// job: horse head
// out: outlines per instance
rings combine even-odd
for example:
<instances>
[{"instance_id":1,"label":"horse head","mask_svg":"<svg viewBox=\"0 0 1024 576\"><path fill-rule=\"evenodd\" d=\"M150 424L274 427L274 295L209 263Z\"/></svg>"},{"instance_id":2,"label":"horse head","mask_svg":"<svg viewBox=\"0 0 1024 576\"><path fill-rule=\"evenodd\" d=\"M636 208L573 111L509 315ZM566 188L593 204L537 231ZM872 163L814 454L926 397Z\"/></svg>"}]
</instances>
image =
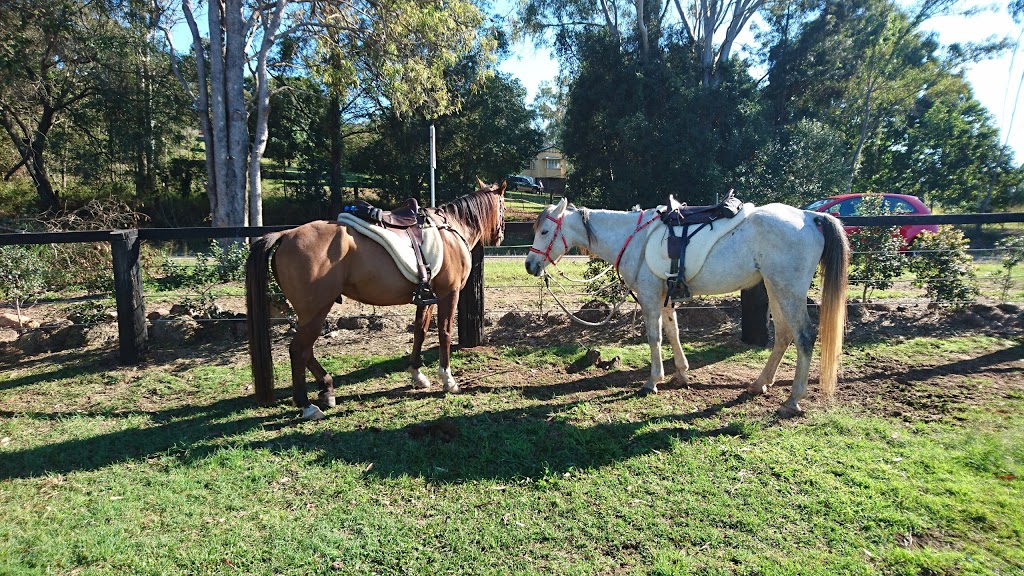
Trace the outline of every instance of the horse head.
<instances>
[{"instance_id":1,"label":"horse head","mask_svg":"<svg viewBox=\"0 0 1024 576\"><path fill-rule=\"evenodd\" d=\"M576 212L570 205L565 197L556 205L549 205L538 217L534 225L535 238L525 262L527 272L535 276L540 276L545 268L549 263L553 264L568 251L570 244L566 236L567 230L563 227L565 216Z\"/></svg>"},{"instance_id":2,"label":"horse head","mask_svg":"<svg viewBox=\"0 0 1024 576\"><path fill-rule=\"evenodd\" d=\"M480 212L484 221L480 222L481 241L487 246L498 246L504 241L505 221L505 192L507 185L505 181L488 185L477 176L478 189L472 194L483 199L489 208Z\"/></svg>"}]
</instances>

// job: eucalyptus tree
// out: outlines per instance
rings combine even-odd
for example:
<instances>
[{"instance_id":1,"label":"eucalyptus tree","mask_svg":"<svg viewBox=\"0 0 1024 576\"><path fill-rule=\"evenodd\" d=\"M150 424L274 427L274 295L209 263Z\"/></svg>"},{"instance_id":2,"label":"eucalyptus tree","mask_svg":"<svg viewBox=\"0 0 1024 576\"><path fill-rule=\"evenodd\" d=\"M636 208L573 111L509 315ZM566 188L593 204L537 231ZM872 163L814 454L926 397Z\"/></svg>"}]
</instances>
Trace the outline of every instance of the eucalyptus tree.
<instances>
[{"instance_id":1,"label":"eucalyptus tree","mask_svg":"<svg viewBox=\"0 0 1024 576\"><path fill-rule=\"evenodd\" d=\"M693 79L704 88L717 86L723 79L725 67L733 55L738 36L748 27L751 20L770 0L527 0L522 11L523 22L529 32L541 39L554 29L557 44L563 57L571 58L576 51L577 40L599 28L603 30L621 49L635 49L641 64L659 57L663 49L658 40L669 30L679 30L684 44L699 66L699 74Z\"/></svg>"},{"instance_id":2,"label":"eucalyptus tree","mask_svg":"<svg viewBox=\"0 0 1024 576\"><path fill-rule=\"evenodd\" d=\"M0 125L19 154L17 162L5 170L5 180L23 167L32 180L41 205L49 209L60 209L63 203L62 191L52 181L47 160L50 132L97 93L102 73L100 61L110 54L104 52L123 31L111 15L113 8L103 1L81 2L70 0L8 0L0 12Z\"/></svg>"},{"instance_id":3,"label":"eucalyptus tree","mask_svg":"<svg viewBox=\"0 0 1024 576\"><path fill-rule=\"evenodd\" d=\"M311 34L323 40L319 48L332 54L325 59L325 78L344 86L363 86L367 93L405 111L428 101L441 112L454 103L440 73L446 65L470 51L483 16L481 11L467 0L421 2L413 0L226 0L206 3L207 39L196 20L197 7L192 0L180 0L180 8L192 36L191 51L196 64L196 78L186 78L178 66L177 71L191 98L203 131L209 175L208 186L214 225L261 224L262 218L261 160L266 150L270 109L270 56L282 39ZM171 41L170 23L175 0L166 0L167 38ZM252 92L246 94L246 73L251 70ZM255 117L249 133L248 115Z\"/></svg>"},{"instance_id":4,"label":"eucalyptus tree","mask_svg":"<svg viewBox=\"0 0 1024 576\"><path fill-rule=\"evenodd\" d=\"M795 0L772 5L765 13L768 24L767 31L761 35L762 57L769 68L764 93L771 120L781 128L806 119L820 121L847 136L845 192L853 189L867 148L886 146L882 129L888 124L901 121L914 109L921 95L935 89L951 74L959 73L965 64L983 59L1005 48L1006 42L1000 39L973 44L940 45L935 34L924 31L923 24L934 16L954 14L960 9L957 0L923 0L907 5L891 0L853 0L846 2L830 2L819 0Z\"/></svg>"}]
</instances>

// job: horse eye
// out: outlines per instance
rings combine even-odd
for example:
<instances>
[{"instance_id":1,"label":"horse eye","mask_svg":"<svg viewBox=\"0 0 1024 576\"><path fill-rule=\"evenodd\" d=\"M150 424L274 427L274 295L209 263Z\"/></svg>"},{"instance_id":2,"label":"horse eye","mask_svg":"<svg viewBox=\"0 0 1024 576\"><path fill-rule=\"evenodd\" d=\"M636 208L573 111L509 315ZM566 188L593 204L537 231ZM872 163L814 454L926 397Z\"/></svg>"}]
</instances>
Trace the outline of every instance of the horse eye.
<instances>
[{"instance_id":1,"label":"horse eye","mask_svg":"<svg viewBox=\"0 0 1024 576\"><path fill-rule=\"evenodd\" d=\"M543 230L541 234L542 235L546 235L550 232L547 230Z\"/></svg>"}]
</instances>

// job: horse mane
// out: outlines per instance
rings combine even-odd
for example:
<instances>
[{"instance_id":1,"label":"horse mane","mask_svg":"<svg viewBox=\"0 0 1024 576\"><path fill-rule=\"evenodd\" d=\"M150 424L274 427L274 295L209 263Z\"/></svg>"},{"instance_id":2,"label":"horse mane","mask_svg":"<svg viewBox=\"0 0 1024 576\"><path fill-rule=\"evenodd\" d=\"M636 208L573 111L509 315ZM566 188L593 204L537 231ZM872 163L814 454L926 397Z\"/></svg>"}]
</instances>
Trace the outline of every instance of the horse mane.
<instances>
[{"instance_id":1,"label":"horse mane","mask_svg":"<svg viewBox=\"0 0 1024 576\"><path fill-rule=\"evenodd\" d=\"M438 206L437 211L456 220L465 227L483 232L485 228L484 215L495 218L492 201L488 196L494 191L492 187L472 192Z\"/></svg>"},{"instance_id":2,"label":"horse mane","mask_svg":"<svg viewBox=\"0 0 1024 576\"><path fill-rule=\"evenodd\" d=\"M567 208L571 208L578 211L581 217L587 236L588 244L592 243L593 239L593 234L590 222L590 218L591 212L589 208L584 207L577 209L572 203ZM550 213L550 208L545 208L538 216L533 225L533 232L536 233L541 223Z\"/></svg>"}]
</instances>

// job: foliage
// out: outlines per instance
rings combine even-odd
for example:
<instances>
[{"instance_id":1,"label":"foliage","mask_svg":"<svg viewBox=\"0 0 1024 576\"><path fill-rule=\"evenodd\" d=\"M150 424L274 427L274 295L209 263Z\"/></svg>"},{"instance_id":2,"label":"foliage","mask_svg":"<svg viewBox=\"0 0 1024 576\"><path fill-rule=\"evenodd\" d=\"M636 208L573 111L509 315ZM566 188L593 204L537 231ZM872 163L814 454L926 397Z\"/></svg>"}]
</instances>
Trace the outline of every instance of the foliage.
<instances>
[{"instance_id":1,"label":"foliage","mask_svg":"<svg viewBox=\"0 0 1024 576\"><path fill-rule=\"evenodd\" d=\"M163 289L193 288L207 291L212 285L244 280L245 274L245 262L248 255L248 246L240 242L223 247L217 241L211 241L208 253L197 253L193 265L179 264L169 258L165 258L164 266L165 272L159 283Z\"/></svg>"},{"instance_id":2,"label":"foliage","mask_svg":"<svg viewBox=\"0 0 1024 576\"><path fill-rule=\"evenodd\" d=\"M914 248L915 254L910 263L910 269L915 275L914 286L925 288L927 296L934 302L950 303L959 306L972 302L979 292L973 260L968 251L969 241L960 230L948 225L941 225L937 234L925 230L915 239Z\"/></svg>"},{"instance_id":3,"label":"foliage","mask_svg":"<svg viewBox=\"0 0 1024 576\"><path fill-rule=\"evenodd\" d=\"M995 247L1003 252L1000 256L1002 270L1000 277L1001 299L1006 302L1008 294L1014 283L1012 274L1016 266L1024 261L1024 236L1009 236L999 240L995 243Z\"/></svg>"},{"instance_id":4,"label":"foliage","mask_svg":"<svg viewBox=\"0 0 1024 576\"><path fill-rule=\"evenodd\" d=\"M815 199L839 194L844 192L849 170L844 161L846 154L846 144L841 134L825 123L813 120L803 119L790 126L784 126L771 141L767 142L751 163L740 167L741 185L745 199L755 200L759 203L778 202L799 206Z\"/></svg>"},{"instance_id":5,"label":"foliage","mask_svg":"<svg viewBox=\"0 0 1024 576\"><path fill-rule=\"evenodd\" d=\"M591 257L586 266L583 279L591 280L585 287L586 292L596 299L614 305L628 298L629 291L614 270L609 270L610 263L595 257Z\"/></svg>"},{"instance_id":6,"label":"foliage","mask_svg":"<svg viewBox=\"0 0 1024 576\"><path fill-rule=\"evenodd\" d=\"M893 281L902 275L906 266L906 259L900 251L904 242L897 226L868 226L853 230L849 235L849 239L852 253L850 264L850 284L863 286L862 300L867 301L871 290L877 289L884 290L893 286ZM864 196L858 207L858 216L885 215L884 197L878 194Z\"/></svg>"},{"instance_id":7,"label":"foliage","mask_svg":"<svg viewBox=\"0 0 1024 576\"><path fill-rule=\"evenodd\" d=\"M532 115L525 105L526 91L520 82L506 75L497 74L476 84L465 83L460 94L464 101L461 113L441 116L433 121L437 139L436 195L439 203L465 194L476 188L475 179L480 178L491 183L520 170L524 159L531 157L541 146L541 132L531 127ZM424 201L423 193L429 189L429 121L424 117L409 118L390 113L379 118L376 138L365 146L353 160L354 170L376 175L380 181L382 204L394 204L405 198L416 197Z\"/></svg>"},{"instance_id":8,"label":"foliage","mask_svg":"<svg viewBox=\"0 0 1024 576\"><path fill-rule=\"evenodd\" d=\"M742 166L754 156L764 135L754 82L739 62L716 87L702 88L691 82L699 67L685 45L667 39L665 58L643 62L634 54L620 51L615 40L596 33L577 40L576 50L580 65L570 88L564 121L563 150L572 168L567 184L574 202L622 210L634 205L653 206L664 202L669 193L693 205L707 204L736 185Z\"/></svg>"},{"instance_id":9,"label":"foliage","mask_svg":"<svg viewBox=\"0 0 1024 576\"><path fill-rule=\"evenodd\" d=\"M6 245L0 247L0 297L12 303L20 320L22 308L25 304L45 291L46 283L47 269L41 257L42 248L33 246Z\"/></svg>"}]
</instances>

